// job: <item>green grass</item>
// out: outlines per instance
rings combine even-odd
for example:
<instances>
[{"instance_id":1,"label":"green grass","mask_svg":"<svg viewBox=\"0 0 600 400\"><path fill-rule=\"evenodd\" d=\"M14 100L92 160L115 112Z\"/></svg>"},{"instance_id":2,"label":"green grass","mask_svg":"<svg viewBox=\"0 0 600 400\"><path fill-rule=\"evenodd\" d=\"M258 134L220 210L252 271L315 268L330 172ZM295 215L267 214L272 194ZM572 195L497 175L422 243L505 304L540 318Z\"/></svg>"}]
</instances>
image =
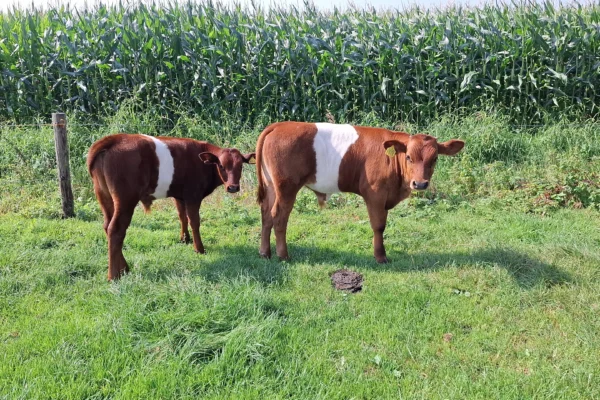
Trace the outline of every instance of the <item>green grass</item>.
<instances>
[{"instance_id":1,"label":"green grass","mask_svg":"<svg viewBox=\"0 0 600 400\"><path fill-rule=\"evenodd\" d=\"M492 207L485 201L453 206L444 203L418 208L418 200L402 204L392 211L385 237L391 264L377 265L372 258L371 234L364 205L348 195L348 204L317 212L305 205L317 201L304 192L290 220L289 240L292 262L258 258L259 212L249 197L218 193L204 206L202 232L208 255L196 255L191 247L178 243L177 213L169 202L159 202L150 216L137 210L126 240L125 255L134 271L117 283L106 283L107 249L98 212L85 219L28 218L10 213L0 217L0 398L149 398L417 398L598 399L600 309L599 281L600 213L593 210L561 210L545 216ZM364 274L364 291L351 295L332 289L329 274L344 266Z\"/></svg>"},{"instance_id":2,"label":"green grass","mask_svg":"<svg viewBox=\"0 0 600 400\"><path fill-rule=\"evenodd\" d=\"M68 125L77 219L61 220L51 127L0 127L0 399L167 398L268 398L329 399L366 398L597 399L599 395L600 343L600 138L596 124L550 125L533 130L513 128L505 118L480 114L461 120L441 119L424 130L444 140L457 137L466 140L465 150L457 157L439 159L431 190L400 204L391 213L385 238L391 264L377 265L372 256L372 234L362 199L351 195L335 195L326 210L319 210L313 193L301 191L291 218L288 238L292 262L259 259L260 215L254 200L255 177L253 167L245 168L242 193L230 197L221 188L202 205L202 234L208 255L196 255L191 247L178 243L179 231L175 208L169 201L157 201L150 216L137 210L123 250L133 272L117 283L106 283L107 249L99 210L84 163L87 149L95 139L118 130L204 139L250 151L262 126L247 128L234 121L224 125L192 117L166 132L151 110L139 115L127 104L103 126ZM364 291L353 295L337 292L330 285L330 273L346 267L364 274ZM395 127L369 113L358 124ZM415 133L415 126L403 125L398 128Z\"/></svg>"}]
</instances>

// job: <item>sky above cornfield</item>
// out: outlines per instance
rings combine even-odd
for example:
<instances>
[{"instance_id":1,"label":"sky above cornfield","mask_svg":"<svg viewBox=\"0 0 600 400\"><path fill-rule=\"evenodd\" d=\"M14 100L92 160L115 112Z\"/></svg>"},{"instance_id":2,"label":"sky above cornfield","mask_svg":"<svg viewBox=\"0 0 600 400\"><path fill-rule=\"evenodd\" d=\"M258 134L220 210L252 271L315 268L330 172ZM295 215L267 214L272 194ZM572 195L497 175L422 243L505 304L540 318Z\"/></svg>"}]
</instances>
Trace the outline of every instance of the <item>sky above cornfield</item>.
<instances>
[{"instance_id":1,"label":"sky above cornfield","mask_svg":"<svg viewBox=\"0 0 600 400\"><path fill-rule=\"evenodd\" d=\"M359 8L372 7L379 9L388 9L393 8L403 9L414 5L418 5L424 7L445 7L459 4L464 5L478 5L488 2L494 2L491 0L314 0L314 4L321 9L330 9L334 7L343 8L354 6ZM114 4L119 2L119 0L67 0L63 1L57 0L0 0L0 10L6 10L15 4L22 8L30 7L32 4L37 8L43 8L60 4L69 4L78 8L88 6L92 6L100 2L107 4ZM300 0L254 0L254 3L266 8L273 6L296 5L303 6L304 1ZM246 4L250 4L252 0L214 0L215 3L232 4L237 3ZM125 3L128 0L121 0Z\"/></svg>"}]
</instances>

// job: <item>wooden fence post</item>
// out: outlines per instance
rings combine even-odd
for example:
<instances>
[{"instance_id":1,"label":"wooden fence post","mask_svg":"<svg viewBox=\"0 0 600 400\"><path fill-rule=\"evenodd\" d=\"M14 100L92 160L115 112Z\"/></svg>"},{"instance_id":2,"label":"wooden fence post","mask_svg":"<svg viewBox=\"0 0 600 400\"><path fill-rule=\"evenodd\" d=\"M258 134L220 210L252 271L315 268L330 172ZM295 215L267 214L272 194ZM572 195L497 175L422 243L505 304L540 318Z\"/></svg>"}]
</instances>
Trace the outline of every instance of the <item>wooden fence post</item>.
<instances>
[{"instance_id":1,"label":"wooden fence post","mask_svg":"<svg viewBox=\"0 0 600 400\"><path fill-rule=\"evenodd\" d=\"M74 203L71 183L69 159L69 151L67 138L66 119L66 115L63 113L52 113L52 122L54 129L54 134L59 183L62 200L63 218L74 217Z\"/></svg>"}]
</instances>

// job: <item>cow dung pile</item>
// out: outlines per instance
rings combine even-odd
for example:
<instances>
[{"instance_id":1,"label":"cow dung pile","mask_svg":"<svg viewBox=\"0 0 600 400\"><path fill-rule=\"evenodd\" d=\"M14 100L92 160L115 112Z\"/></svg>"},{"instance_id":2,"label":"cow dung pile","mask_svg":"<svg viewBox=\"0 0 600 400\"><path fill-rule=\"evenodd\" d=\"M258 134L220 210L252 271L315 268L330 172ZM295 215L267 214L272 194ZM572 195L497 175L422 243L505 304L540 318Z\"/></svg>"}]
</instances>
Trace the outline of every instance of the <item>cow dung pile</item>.
<instances>
[{"instance_id":1,"label":"cow dung pile","mask_svg":"<svg viewBox=\"0 0 600 400\"><path fill-rule=\"evenodd\" d=\"M345 269L341 269L334 272L331 276L332 283L336 290L345 290L354 293L362 290L363 277L361 274Z\"/></svg>"}]
</instances>

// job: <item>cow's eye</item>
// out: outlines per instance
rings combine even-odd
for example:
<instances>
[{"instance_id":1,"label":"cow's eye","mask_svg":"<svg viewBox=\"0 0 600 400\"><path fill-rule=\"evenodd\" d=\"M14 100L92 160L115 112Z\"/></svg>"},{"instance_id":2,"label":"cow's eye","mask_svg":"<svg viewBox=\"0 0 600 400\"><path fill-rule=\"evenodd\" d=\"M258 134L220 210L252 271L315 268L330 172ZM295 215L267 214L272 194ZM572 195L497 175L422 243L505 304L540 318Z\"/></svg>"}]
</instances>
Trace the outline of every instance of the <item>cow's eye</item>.
<instances>
[{"instance_id":1,"label":"cow's eye","mask_svg":"<svg viewBox=\"0 0 600 400\"><path fill-rule=\"evenodd\" d=\"M408 155L406 155L406 159L408 162L412 162L411 157Z\"/></svg>"},{"instance_id":2,"label":"cow's eye","mask_svg":"<svg viewBox=\"0 0 600 400\"><path fill-rule=\"evenodd\" d=\"M438 159L437 155L433 160L433 164L435 164L437 161Z\"/></svg>"}]
</instances>

